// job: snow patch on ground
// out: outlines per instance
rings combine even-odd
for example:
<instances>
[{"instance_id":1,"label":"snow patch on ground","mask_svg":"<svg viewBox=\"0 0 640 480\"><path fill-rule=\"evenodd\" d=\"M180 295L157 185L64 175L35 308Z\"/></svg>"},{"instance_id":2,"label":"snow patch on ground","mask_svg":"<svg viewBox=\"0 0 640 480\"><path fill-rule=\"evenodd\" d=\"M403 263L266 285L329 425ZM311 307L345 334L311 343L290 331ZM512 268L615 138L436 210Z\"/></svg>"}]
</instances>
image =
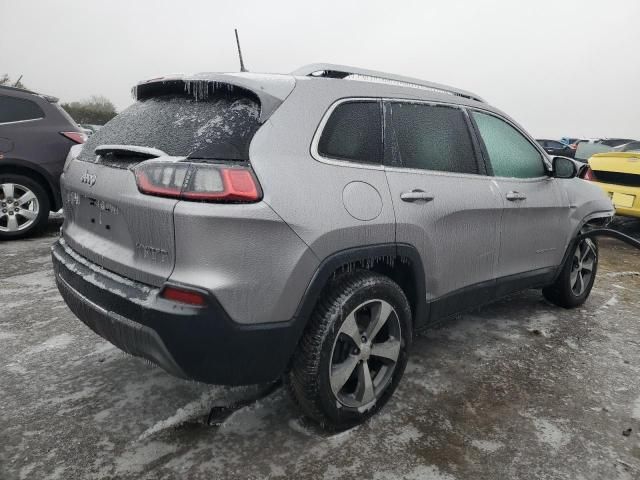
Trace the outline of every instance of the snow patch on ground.
<instances>
[{"instance_id":1,"label":"snow patch on ground","mask_svg":"<svg viewBox=\"0 0 640 480\"><path fill-rule=\"evenodd\" d=\"M188 403L177 410L175 414L164 420L158 422L143 432L138 438L139 441L145 439L154 434L166 429L180 425L192 419L206 415L210 409L215 400L220 396L221 388L214 388L205 392L196 400Z\"/></svg>"},{"instance_id":2,"label":"snow patch on ground","mask_svg":"<svg viewBox=\"0 0 640 480\"><path fill-rule=\"evenodd\" d=\"M610 272L603 274L606 276L615 278L625 276L640 276L640 272L638 271L623 271L621 272Z\"/></svg>"},{"instance_id":3,"label":"snow patch on ground","mask_svg":"<svg viewBox=\"0 0 640 480\"><path fill-rule=\"evenodd\" d=\"M17 335L13 333L7 332L0 332L0 341L3 340L8 340L13 339L18 336Z\"/></svg>"},{"instance_id":4,"label":"snow patch on ground","mask_svg":"<svg viewBox=\"0 0 640 480\"><path fill-rule=\"evenodd\" d=\"M455 480L455 477L445 473L443 473L436 467L429 465L423 465L412 468L413 470L403 473L395 471L390 471L374 472L373 479L378 480Z\"/></svg>"},{"instance_id":5,"label":"snow patch on ground","mask_svg":"<svg viewBox=\"0 0 640 480\"><path fill-rule=\"evenodd\" d=\"M311 437L315 436L313 432L305 426L302 419L297 418L289 420L288 425L290 428L296 432L306 436Z\"/></svg>"},{"instance_id":6,"label":"snow patch on ground","mask_svg":"<svg viewBox=\"0 0 640 480\"><path fill-rule=\"evenodd\" d=\"M638 397L634 403L634 405L632 413L632 417L637 420L640 420L640 397Z\"/></svg>"},{"instance_id":7,"label":"snow patch on ground","mask_svg":"<svg viewBox=\"0 0 640 480\"><path fill-rule=\"evenodd\" d=\"M403 448L412 442L417 442L423 437L423 433L418 430L412 425L406 425L395 432L387 435L385 441L389 444L399 448Z\"/></svg>"},{"instance_id":8,"label":"snow patch on ground","mask_svg":"<svg viewBox=\"0 0 640 480\"><path fill-rule=\"evenodd\" d=\"M604 305L605 307L614 306L618 304L618 299L616 295L614 294Z\"/></svg>"},{"instance_id":9,"label":"snow patch on ground","mask_svg":"<svg viewBox=\"0 0 640 480\"><path fill-rule=\"evenodd\" d=\"M535 433L539 441L547 445L553 449L556 450L568 444L571 439L571 435L566 433L548 420L540 418L533 418L532 420L536 430Z\"/></svg>"},{"instance_id":10,"label":"snow patch on ground","mask_svg":"<svg viewBox=\"0 0 640 480\"><path fill-rule=\"evenodd\" d=\"M52 337L40 344L34 347L29 348L26 352L29 356L30 355L36 354L51 350L65 348L73 342L75 337L65 333L63 333Z\"/></svg>"},{"instance_id":11,"label":"snow patch on ground","mask_svg":"<svg viewBox=\"0 0 640 480\"><path fill-rule=\"evenodd\" d=\"M119 473L139 473L143 471L147 465L156 460L177 451L177 446L173 446L162 442L151 442L136 449L129 449L120 457L116 461L116 471Z\"/></svg>"},{"instance_id":12,"label":"snow patch on ground","mask_svg":"<svg viewBox=\"0 0 640 480\"><path fill-rule=\"evenodd\" d=\"M484 440L474 440L471 442L473 447L485 453L494 453L500 449L504 447L504 444L498 441Z\"/></svg>"}]
</instances>

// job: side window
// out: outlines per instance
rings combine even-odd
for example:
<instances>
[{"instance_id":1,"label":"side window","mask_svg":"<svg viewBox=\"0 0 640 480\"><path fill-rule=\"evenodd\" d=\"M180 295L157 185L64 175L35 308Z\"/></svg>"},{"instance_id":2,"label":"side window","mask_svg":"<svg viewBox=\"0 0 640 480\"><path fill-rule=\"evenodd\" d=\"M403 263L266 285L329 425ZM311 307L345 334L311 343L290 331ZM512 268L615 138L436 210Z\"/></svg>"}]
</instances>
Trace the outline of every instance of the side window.
<instances>
[{"instance_id":1,"label":"side window","mask_svg":"<svg viewBox=\"0 0 640 480\"><path fill-rule=\"evenodd\" d=\"M0 123L11 122L43 118L44 114L41 108L36 103L29 100L0 95Z\"/></svg>"},{"instance_id":2,"label":"side window","mask_svg":"<svg viewBox=\"0 0 640 480\"><path fill-rule=\"evenodd\" d=\"M494 116L478 112L471 112L477 125L488 154L495 176L519 178L535 178L545 176L546 172L542 156L534 146L519 132L506 122Z\"/></svg>"},{"instance_id":3,"label":"side window","mask_svg":"<svg viewBox=\"0 0 640 480\"><path fill-rule=\"evenodd\" d=\"M324 128L318 144L318 153L325 157L349 161L382 164L382 134L381 103L377 101L354 101L340 104L332 113Z\"/></svg>"},{"instance_id":4,"label":"side window","mask_svg":"<svg viewBox=\"0 0 640 480\"><path fill-rule=\"evenodd\" d=\"M389 102L387 119L391 146L395 162L403 167L419 169L475 174L479 173L470 135L463 111L453 107L415 103Z\"/></svg>"}]
</instances>

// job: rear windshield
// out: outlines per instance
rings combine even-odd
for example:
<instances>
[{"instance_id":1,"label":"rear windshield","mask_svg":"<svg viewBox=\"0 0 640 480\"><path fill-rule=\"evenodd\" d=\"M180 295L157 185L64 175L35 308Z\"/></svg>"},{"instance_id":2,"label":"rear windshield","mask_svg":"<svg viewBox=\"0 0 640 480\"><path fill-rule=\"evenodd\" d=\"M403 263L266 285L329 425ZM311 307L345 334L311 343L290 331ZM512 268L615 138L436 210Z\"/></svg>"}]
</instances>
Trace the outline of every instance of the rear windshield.
<instances>
[{"instance_id":1,"label":"rear windshield","mask_svg":"<svg viewBox=\"0 0 640 480\"><path fill-rule=\"evenodd\" d=\"M260 106L257 100L249 95L224 92L199 100L181 95L170 95L155 97L139 101L122 112L89 138L80 156L80 160L95 161L94 149L101 145L131 145L156 148L172 156L186 156L194 158L244 161L248 159L249 144L259 125Z\"/></svg>"}]
</instances>

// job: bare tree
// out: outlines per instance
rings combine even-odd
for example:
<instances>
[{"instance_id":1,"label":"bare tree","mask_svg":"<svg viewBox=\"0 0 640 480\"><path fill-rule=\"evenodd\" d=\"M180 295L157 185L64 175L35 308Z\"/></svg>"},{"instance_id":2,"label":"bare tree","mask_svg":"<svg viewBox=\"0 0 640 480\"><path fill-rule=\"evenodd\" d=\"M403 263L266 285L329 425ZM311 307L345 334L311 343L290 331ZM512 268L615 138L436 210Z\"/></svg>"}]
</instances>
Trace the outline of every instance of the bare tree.
<instances>
[{"instance_id":1,"label":"bare tree","mask_svg":"<svg viewBox=\"0 0 640 480\"><path fill-rule=\"evenodd\" d=\"M0 85L11 86L13 86L21 88L26 88L24 84L20 81L21 77L16 81L12 80L9 75L6 73L1 75L0 76Z\"/></svg>"}]
</instances>

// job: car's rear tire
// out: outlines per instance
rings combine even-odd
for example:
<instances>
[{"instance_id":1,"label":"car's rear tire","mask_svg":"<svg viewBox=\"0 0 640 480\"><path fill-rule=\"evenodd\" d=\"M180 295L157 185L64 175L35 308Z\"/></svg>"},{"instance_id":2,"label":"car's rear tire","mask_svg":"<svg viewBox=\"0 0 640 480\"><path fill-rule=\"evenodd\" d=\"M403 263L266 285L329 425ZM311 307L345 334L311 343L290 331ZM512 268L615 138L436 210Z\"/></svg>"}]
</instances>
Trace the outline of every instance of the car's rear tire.
<instances>
[{"instance_id":1,"label":"car's rear tire","mask_svg":"<svg viewBox=\"0 0 640 480\"><path fill-rule=\"evenodd\" d=\"M306 416L314 420L326 428L335 430L348 428L364 421L384 406L395 390L406 366L408 350L412 340L412 326L410 306L402 289L388 277L368 271L358 271L340 276L327 286L314 311L295 355L288 376L288 387L294 401Z\"/></svg>"},{"instance_id":2,"label":"car's rear tire","mask_svg":"<svg viewBox=\"0 0 640 480\"><path fill-rule=\"evenodd\" d=\"M589 296L595 280L598 264L598 248L597 241L593 238L585 238L578 241L574 246L562 269L561 273L553 284L543 289L543 296L553 304L566 308L574 308L583 304Z\"/></svg>"},{"instance_id":3,"label":"car's rear tire","mask_svg":"<svg viewBox=\"0 0 640 480\"><path fill-rule=\"evenodd\" d=\"M23 238L38 232L47 224L50 207L49 197L43 187L37 182L26 176L14 174L0 174L0 240L7 240Z\"/></svg>"}]
</instances>

